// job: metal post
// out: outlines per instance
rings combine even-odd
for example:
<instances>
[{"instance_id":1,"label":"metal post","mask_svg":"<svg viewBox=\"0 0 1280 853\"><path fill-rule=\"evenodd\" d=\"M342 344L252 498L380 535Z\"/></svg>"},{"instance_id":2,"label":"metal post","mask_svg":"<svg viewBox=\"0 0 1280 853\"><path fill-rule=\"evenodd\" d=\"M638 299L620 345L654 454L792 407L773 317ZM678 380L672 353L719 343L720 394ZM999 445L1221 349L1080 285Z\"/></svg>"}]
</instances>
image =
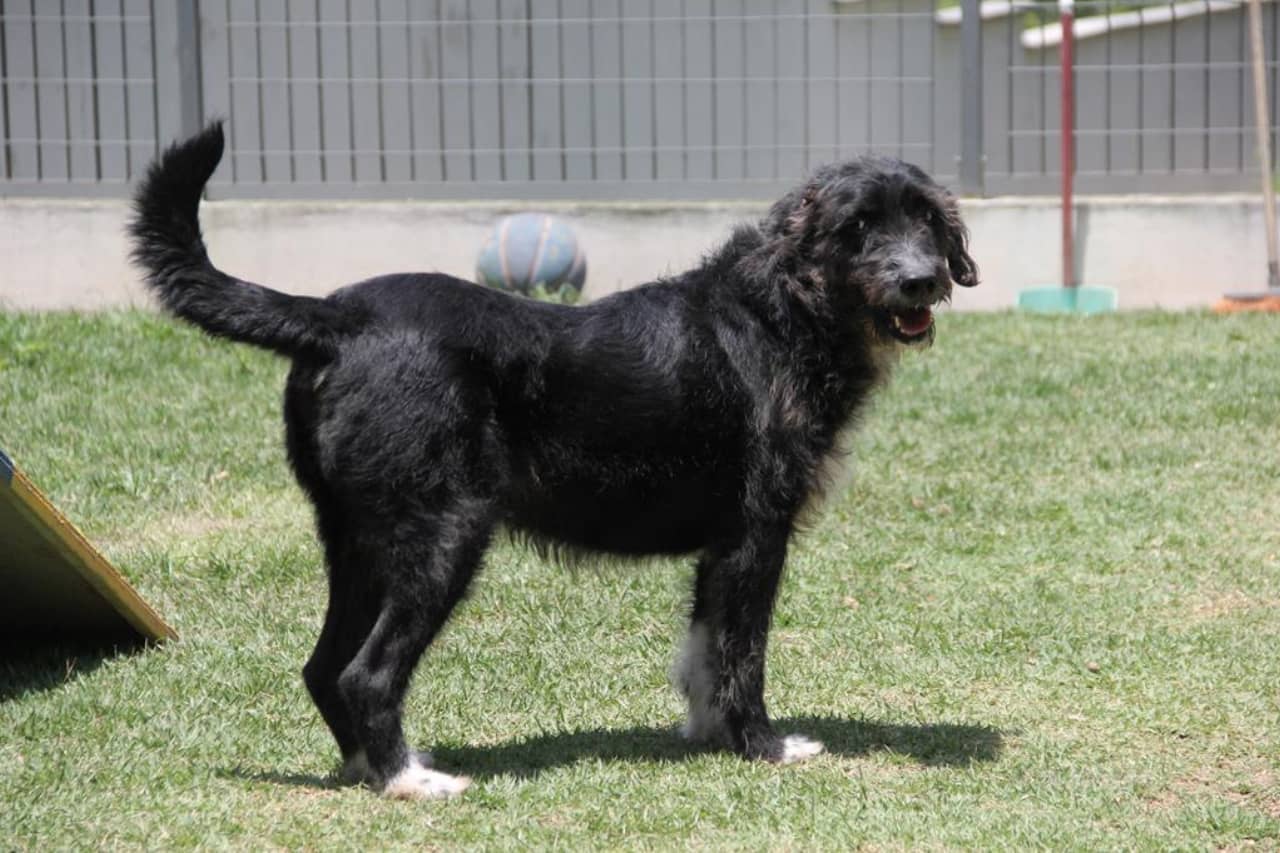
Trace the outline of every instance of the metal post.
<instances>
[{"instance_id":1,"label":"metal post","mask_svg":"<svg viewBox=\"0 0 1280 853\"><path fill-rule=\"evenodd\" d=\"M1271 129L1267 98L1266 60L1262 34L1262 18L1259 0L1248 0L1248 15L1250 38L1250 54L1253 82L1256 145L1263 200L1263 213L1267 253L1267 284L1265 289L1226 294L1214 307L1215 312L1256 311L1280 312L1280 248L1277 244L1277 230L1270 141Z\"/></svg>"},{"instance_id":2,"label":"metal post","mask_svg":"<svg viewBox=\"0 0 1280 853\"><path fill-rule=\"evenodd\" d=\"M1062 285L1067 288L1076 287L1075 267L1073 183L1074 175L1074 19L1073 0L1059 0L1061 35L1060 46L1061 100L1061 170L1062 240Z\"/></svg>"},{"instance_id":3,"label":"metal post","mask_svg":"<svg viewBox=\"0 0 1280 853\"><path fill-rule=\"evenodd\" d=\"M983 79L981 17L981 0L961 0L961 129L959 175L961 193L980 197L984 192L983 111Z\"/></svg>"},{"instance_id":4,"label":"metal post","mask_svg":"<svg viewBox=\"0 0 1280 853\"><path fill-rule=\"evenodd\" d=\"M1251 65L1253 80L1255 122L1257 151L1262 179L1268 265L1267 288L1273 292L1280 287L1280 252L1277 247L1277 230L1275 208L1275 197L1272 175L1270 144L1270 121L1267 101L1265 52L1262 37L1262 20L1259 0L1250 0L1248 7L1250 30Z\"/></svg>"}]
</instances>

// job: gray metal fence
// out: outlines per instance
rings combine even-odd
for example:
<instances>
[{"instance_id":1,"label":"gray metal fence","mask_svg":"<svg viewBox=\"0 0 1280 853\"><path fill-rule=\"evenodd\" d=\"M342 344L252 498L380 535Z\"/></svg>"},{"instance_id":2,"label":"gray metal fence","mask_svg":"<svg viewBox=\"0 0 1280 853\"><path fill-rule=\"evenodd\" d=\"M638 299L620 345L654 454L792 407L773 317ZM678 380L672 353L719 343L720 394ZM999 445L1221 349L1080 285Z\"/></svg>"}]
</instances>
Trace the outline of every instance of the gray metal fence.
<instances>
[{"instance_id":1,"label":"gray metal fence","mask_svg":"<svg viewBox=\"0 0 1280 853\"><path fill-rule=\"evenodd\" d=\"M933 8L924 2L850 14L824 0L550 0L355 4L339 1L272 3L202 2L205 110L233 116L234 157L214 190L222 194L349 195L357 185L361 194L432 196L688 197L770 195L818 162L876 147L932 164L934 151ZM940 165L954 172L953 157Z\"/></svg>"},{"instance_id":2,"label":"gray metal fence","mask_svg":"<svg viewBox=\"0 0 1280 853\"><path fill-rule=\"evenodd\" d=\"M1135 3L1106 0L1077 0L1075 147L1077 160L1076 187L1085 192L1256 190L1258 170L1254 144L1245 4L1207 0ZM1018 3L1005 15L987 20L983 30L986 191L991 194L1037 192L1056 188L1060 157L1059 70L1057 10L1053 4ZM1280 19L1270 3L1263 16L1268 56L1274 56ZM1276 117L1277 65L1269 62L1272 119Z\"/></svg>"},{"instance_id":3,"label":"gray metal fence","mask_svg":"<svg viewBox=\"0 0 1280 853\"><path fill-rule=\"evenodd\" d=\"M215 198L767 198L817 164L867 151L895 153L972 192L1050 192L1058 185L1058 68L1052 4L986 1L966 67L958 11L929 0L170 0L0 0L0 195L121 195L162 142L183 135L213 115L229 118L229 154L209 190ZM1230 0L1149 3L1089 0L1077 29L1077 186L1085 192L1249 189L1255 183L1243 8ZM1275 51L1278 18L1269 4L1266 17L1268 49Z\"/></svg>"}]
</instances>

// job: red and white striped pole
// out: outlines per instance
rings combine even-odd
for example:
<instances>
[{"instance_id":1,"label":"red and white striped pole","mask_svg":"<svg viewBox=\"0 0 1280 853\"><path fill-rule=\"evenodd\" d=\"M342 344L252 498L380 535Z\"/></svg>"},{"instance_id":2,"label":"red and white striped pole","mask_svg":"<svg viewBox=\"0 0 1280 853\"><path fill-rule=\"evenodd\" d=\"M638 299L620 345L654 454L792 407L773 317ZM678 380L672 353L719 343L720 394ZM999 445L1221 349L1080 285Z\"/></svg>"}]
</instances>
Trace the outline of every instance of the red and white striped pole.
<instances>
[{"instance_id":1,"label":"red and white striped pole","mask_svg":"<svg viewBox=\"0 0 1280 853\"><path fill-rule=\"evenodd\" d=\"M1068 288L1076 287L1074 256L1073 189L1074 163L1074 21L1073 0L1059 0L1061 28L1060 53L1061 77L1061 145L1062 245L1062 285Z\"/></svg>"}]
</instances>

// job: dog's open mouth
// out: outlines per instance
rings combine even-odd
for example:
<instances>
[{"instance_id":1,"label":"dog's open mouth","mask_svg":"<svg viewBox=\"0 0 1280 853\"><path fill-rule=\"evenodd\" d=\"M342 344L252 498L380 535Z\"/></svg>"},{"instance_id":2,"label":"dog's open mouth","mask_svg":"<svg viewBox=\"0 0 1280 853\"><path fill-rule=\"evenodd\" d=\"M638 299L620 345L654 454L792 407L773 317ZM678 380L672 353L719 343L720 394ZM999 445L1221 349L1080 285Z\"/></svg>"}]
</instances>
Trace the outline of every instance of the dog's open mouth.
<instances>
[{"instance_id":1,"label":"dog's open mouth","mask_svg":"<svg viewBox=\"0 0 1280 853\"><path fill-rule=\"evenodd\" d=\"M934 320L932 310L926 306L917 306L907 309L894 310L889 308L880 314L882 328L898 341L908 344L923 342L931 336Z\"/></svg>"}]
</instances>

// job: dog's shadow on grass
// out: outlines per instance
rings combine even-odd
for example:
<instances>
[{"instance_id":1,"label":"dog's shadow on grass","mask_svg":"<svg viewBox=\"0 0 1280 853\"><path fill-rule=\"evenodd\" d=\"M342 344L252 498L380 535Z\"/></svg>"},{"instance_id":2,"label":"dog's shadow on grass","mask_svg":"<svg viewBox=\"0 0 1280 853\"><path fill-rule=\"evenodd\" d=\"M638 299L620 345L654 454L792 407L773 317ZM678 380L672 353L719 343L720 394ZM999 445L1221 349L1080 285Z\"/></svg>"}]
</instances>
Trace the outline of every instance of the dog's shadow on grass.
<instances>
[{"instance_id":1,"label":"dog's shadow on grass","mask_svg":"<svg viewBox=\"0 0 1280 853\"><path fill-rule=\"evenodd\" d=\"M545 734L491 746L442 746L434 750L437 766L442 770L484 777L488 776L533 777L545 771L587 760L655 762L683 761L711 750L686 743L673 728L638 727L629 729L603 729ZM1003 748L1003 734L992 727L936 723L917 725L886 724L863 720L807 716L775 720L779 733L801 733L824 742L827 753L840 757L858 757L881 751L908 756L927 767L961 767L998 760Z\"/></svg>"},{"instance_id":2,"label":"dog's shadow on grass","mask_svg":"<svg viewBox=\"0 0 1280 853\"><path fill-rule=\"evenodd\" d=\"M312 774L275 771L267 771L238 766L239 767L218 769L215 774L218 778L268 784L272 785L334 791L351 786L339 779L335 773L327 776L321 776Z\"/></svg>"},{"instance_id":3,"label":"dog's shadow on grass","mask_svg":"<svg viewBox=\"0 0 1280 853\"><path fill-rule=\"evenodd\" d=\"M435 767L445 772L466 774L480 778L493 777L533 778L547 771L585 760L651 762L678 762L711 752L708 748L687 744L674 728L636 727L625 729L597 729L543 734L488 746L439 746L433 750ZM1003 749L1004 736L999 730L985 726L935 723L916 725L888 724L862 720L807 716L781 719L774 722L779 732L804 734L824 742L827 753L839 757L856 757L882 752L906 755L926 767L961 767L998 760ZM334 777L234 768L218 775L258 782L333 790L344 786Z\"/></svg>"}]
</instances>

